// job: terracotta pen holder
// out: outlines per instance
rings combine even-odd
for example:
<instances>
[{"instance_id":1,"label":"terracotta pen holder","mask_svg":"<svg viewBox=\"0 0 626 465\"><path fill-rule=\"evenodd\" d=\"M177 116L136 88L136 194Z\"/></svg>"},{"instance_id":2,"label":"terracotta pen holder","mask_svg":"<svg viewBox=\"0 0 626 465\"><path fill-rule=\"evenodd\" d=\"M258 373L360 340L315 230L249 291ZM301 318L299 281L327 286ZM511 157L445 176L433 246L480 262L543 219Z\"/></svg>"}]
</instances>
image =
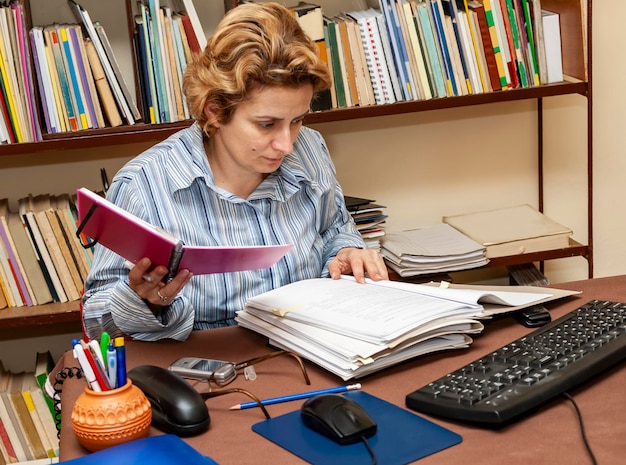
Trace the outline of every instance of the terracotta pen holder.
<instances>
[{"instance_id":1,"label":"terracotta pen holder","mask_svg":"<svg viewBox=\"0 0 626 465\"><path fill-rule=\"evenodd\" d=\"M136 439L142 438L148 435L152 417L151 405L143 392L128 379L125 386L115 389L99 392L93 391L88 386L75 402L71 415L71 420L74 431L81 445L93 452Z\"/></svg>"}]
</instances>

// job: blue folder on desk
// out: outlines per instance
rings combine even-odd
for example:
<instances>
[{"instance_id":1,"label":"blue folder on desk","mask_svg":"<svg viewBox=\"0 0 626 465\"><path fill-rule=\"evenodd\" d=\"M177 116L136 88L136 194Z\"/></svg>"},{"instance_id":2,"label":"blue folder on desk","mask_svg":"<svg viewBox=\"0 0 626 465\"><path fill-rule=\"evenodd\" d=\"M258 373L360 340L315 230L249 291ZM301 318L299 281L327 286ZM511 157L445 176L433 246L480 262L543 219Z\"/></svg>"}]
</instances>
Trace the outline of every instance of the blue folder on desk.
<instances>
[{"instance_id":1,"label":"blue folder on desk","mask_svg":"<svg viewBox=\"0 0 626 465\"><path fill-rule=\"evenodd\" d=\"M74 459L62 462L66 465L101 465L105 464L116 465L170 465L174 464L197 465L218 465L215 461L201 454L177 436L170 434L152 436L127 442Z\"/></svg>"},{"instance_id":2,"label":"blue folder on desk","mask_svg":"<svg viewBox=\"0 0 626 465\"><path fill-rule=\"evenodd\" d=\"M461 436L413 413L367 393L360 391L354 391L344 394L360 404L378 424L377 433L367 440L377 456L377 465L404 465L462 442ZM320 434L304 426L300 418L300 412L297 410L284 415L252 425L252 430L312 464L328 465L363 464L371 464L371 457L363 442L349 445L340 445Z\"/></svg>"}]
</instances>

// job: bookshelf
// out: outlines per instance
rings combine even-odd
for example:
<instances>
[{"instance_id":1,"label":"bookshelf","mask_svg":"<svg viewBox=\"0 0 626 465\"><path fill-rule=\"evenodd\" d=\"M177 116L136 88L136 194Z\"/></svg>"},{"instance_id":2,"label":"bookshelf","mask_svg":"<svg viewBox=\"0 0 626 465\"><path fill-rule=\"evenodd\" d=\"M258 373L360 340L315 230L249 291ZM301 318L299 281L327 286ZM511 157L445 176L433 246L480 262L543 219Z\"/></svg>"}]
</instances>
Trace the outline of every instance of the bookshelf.
<instances>
[{"instance_id":1,"label":"bookshelf","mask_svg":"<svg viewBox=\"0 0 626 465\"><path fill-rule=\"evenodd\" d=\"M561 22L563 70L567 78L564 82L526 88L455 97L435 98L428 100L408 101L383 105L344 108L312 113L306 117L305 123L310 124L337 122L341 121L472 106L522 100L533 100L537 102L537 197L540 211L544 205L543 147L543 100L551 97L567 95L578 95L586 99L587 115L586 129L587 135L587 244L571 241L570 247L544 252L493 259L488 266L496 267L570 257L583 257L587 260L589 277L593 277L593 213L592 164L593 158L591 26L592 0L541 0L542 7L560 14ZM51 150L67 150L158 141L188 125L190 121L152 125L140 123L134 125L49 135L45 135L42 142L0 145L0 157L20 155L26 161L30 154ZM72 302L64 304L50 304L37 307L7 309L0 312L0 339L13 336L10 331L35 327L52 329L52 325L67 325L79 329L79 302ZM126 17L131 18L132 0L124 0ZM224 0L224 10L235 7L238 1ZM28 8L33 0L22 0ZM353 3L346 0L345 4L351 9ZM586 8L586 23L581 19ZM128 22L128 28L132 31L132 21Z\"/></svg>"}]
</instances>

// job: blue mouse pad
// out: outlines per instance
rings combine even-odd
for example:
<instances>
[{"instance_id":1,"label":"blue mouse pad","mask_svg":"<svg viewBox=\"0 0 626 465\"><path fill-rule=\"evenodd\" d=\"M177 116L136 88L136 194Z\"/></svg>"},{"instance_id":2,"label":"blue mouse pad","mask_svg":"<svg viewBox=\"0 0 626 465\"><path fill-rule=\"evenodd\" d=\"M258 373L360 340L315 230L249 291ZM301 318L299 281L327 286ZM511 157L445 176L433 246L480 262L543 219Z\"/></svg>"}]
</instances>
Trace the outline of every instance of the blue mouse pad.
<instances>
[{"instance_id":1,"label":"blue mouse pad","mask_svg":"<svg viewBox=\"0 0 626 465\"><path fill-rule=\"evenodd\" d=\"M367 440L377 456L377 465L404 465L462 442L461 436L413 413L367 393L360 391L353 391L344 394L361 405L365 409L378 425L377 433ZM371 456L363 442L347 445L341 445L303 425L300 416L300 410L296 411L254 424L252 430L312 464L335 465L355 464L360 463L367 464L371 463Z\"/></svg>"}]
</instances>

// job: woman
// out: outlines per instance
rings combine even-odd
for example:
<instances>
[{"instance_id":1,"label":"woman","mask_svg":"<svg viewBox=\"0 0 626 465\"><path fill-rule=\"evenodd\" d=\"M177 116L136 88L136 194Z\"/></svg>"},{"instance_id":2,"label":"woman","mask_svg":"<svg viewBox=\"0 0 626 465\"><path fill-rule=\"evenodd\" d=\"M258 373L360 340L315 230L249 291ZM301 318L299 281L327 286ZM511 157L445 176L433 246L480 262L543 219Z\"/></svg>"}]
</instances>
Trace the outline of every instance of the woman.
<instances>
[{"instance_id":1,"label":"woman","mask_svg":"<svg viewBox=\"0 0 626 465\"><path fill-rule=\"evenodd\" d=\"M328 70L288 9L276 4L245 4L226 14L201 55L187 67L182 88L195 123L134 158L115 175L106 197L124 209L174 234L189 245L226 246L292 244L296 247L269 269L191 277L189 270L181 270L169 283L161 282L168 271L162 266L153 267L147 257L137 263L129 273L121 257L98 246L85 287L83 318L87 336L96 337L104 330L115 336L124 334L140 340L186 339L192 330L235 324L234 317L250 297L297 280L352 273L360 283L366 273L375 281L389 277L380 254L366 248L347 210L325 142L319 133L301 125L315 93L331 85Z\"/></svg>"}]
</instances>

